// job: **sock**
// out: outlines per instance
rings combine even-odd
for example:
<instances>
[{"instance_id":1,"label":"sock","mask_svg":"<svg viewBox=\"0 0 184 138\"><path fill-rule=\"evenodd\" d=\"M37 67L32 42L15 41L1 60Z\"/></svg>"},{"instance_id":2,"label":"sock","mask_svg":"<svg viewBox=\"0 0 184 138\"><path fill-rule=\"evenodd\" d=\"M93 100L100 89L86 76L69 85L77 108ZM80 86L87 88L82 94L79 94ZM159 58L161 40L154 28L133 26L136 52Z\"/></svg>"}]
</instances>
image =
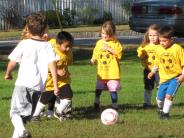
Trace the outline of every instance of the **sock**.
<instances>
[{"instance_id":1,"label":"sock","mask_svg":"<svg viewBox=\"0 0 184 138\"><path fill-rule=\"evenodd\" d=\"M15 115L12 115L11 121L14 127L14 131L15 135L18 135L19 137L23 135L23 132L25 129L22 118L18 115L17 114L13 114ZM13 135L14 137L14 134Z\"/></svg>"},{"instance_id":2,"label":"sock","mask_svg":"<svg viewBox=\"0 0 184 138\"><path fill-rule=\"evenodd\" d=\"M44 109L45 105L43 104L39 101L38 101L35 111L33 115L34 116L39 116L42 110Z\"/></svg>"},{"instance_id":3,"label":"sock","mask_svg":"<svg viewBox=\"0 0 184 138\"><path fill-rule=\"evenodd\" d=\"M150 105L151 105L151 102L152 90L145 90L144 93L144 103Z\"/></svg>"},{"instance_id":4,"label":"sock","mask_svg":"<svg viewBox=\"0 0 184 138\"><path fill-rule=\"evenodd\" d=\"M172 106L172 101L165 98L163 110L163 112L167 114L167 112L168 114Z\"/></svg>"},{"instance_id":5,"label":"sock","mask_svg":"<svg viewBox=\"0 0 184 138\"><path fill-rule=\"evenodd\" d=\"M118 98L117 93L116 91L111 91L113 92L110 92L112 104L112 108L113 107L117 108L117 102Z\"/></svg>"},{"instance_id":6,"label":"sock","mask_svg":"<svg viewBox=\"0 0 184 138\"><path fill-rule=\"evenodd\" d=\"M17 130L15 128L13 134L12 138L19 138L20 137Z\"/></svg>"},{"instance_id":7,"label":"sock","mask_svg":"<svg viewBox=\"0 0 184 138\"><path fill-rule=\"evenodd\" d=\"M102 91L103 90L96 90L95 95L95 103L99 104L100 102L100 98Z\"/></svg>"},{"instance_id":8,"label":"sock","mask_svg":"<svg viewBox=\"0 0 184 138\"><path fill-rule=\"evenodd\" d=\"M58 112L62 114L63 111L69 106L70 106L71 102L71 100L67 99L60 99L60 103L57 109Z\"/></svg>"},{"instance_id":9,"label":"sock","mask_svg":"<svg viewBox=\"0 0 184 138\"><path fill-rule=\"evenodd\" d=\"M163 106L164 102L160 100L156 97L157 105L160 110L164 109L163 108Z\"/></svg>"}]
</instances>

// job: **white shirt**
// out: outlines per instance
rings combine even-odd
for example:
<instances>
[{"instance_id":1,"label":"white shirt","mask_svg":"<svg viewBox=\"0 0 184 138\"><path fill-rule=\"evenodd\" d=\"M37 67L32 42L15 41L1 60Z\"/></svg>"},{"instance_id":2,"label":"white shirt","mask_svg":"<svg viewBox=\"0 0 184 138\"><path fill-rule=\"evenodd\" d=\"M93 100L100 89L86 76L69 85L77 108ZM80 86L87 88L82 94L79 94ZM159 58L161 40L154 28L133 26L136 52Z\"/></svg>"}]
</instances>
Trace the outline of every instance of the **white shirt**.
<instances>
[{"instance_id":1,"label":"white shirt","mask_svg":"<svg viewBox=\"0 0 184 138\"><path fill-rule=\"evenodd\" d=\"M32 39L26 39L28 40L24 40L20 41L16 48L13 51L9 56L8 58L13 61L18 62L20 65L18 73L18 76L15 85L21 86L25 86L29 88L31 88L38 91L45 91L45 83L47 78L48 72L48 64L51 62L56 60L56 57L53 49L52 48L51 44L45 41L34 40Z\"/></svg>"}]
</instances>

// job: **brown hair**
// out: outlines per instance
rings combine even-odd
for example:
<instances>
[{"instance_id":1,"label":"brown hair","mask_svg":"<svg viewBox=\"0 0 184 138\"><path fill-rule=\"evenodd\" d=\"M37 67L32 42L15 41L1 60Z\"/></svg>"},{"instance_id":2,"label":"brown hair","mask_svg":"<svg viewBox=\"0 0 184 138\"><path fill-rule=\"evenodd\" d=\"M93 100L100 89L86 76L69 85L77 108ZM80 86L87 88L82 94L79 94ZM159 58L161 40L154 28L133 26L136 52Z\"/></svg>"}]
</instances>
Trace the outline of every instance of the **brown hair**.
<instances>
[{"instance_id":1,"label":"brown hair","mask_svg":"<svg viewBox=\"0 0 184 138\"><path fill-rule=\"evenodd\" d=\"M155 24L153 24L148 27L146 32L145 32L143 40L141 44L141 47L143 47L148 44L150 43L149 36L149 30L154 30L159 31L159 27Z\"/></svg>"},{"instance_id":2,"label":"brown hair","mask_svg":"<svg viewBox=\"0 0 184 138\"><path fill-rule=\"evenodd\" d=\"M38 13L33 13L27 17L26 21L26 25L28 29L28 31L29 31L31 35L36 36L36 35L42 37L44 34L47 27L47 22L46 17L40 12L36 12Z\"/></svg>"},{"instance_id":3,"label":"brown hair","mask_svg":"<svg viewBox=\"0 0 184 138\"><path fill-rule=\"evenodd\" d=\"M106 33L108 35L112 37L113 36L116 34L116 29L115 24L111 21L107 21L105 22L104 22L101 28L101 31L103 29Z\"/></svg>"},{"instance_id":4,"label":"brown hair","mask_svg":"<svg viewBox=\"0 0 184 138\"><path fill-rule=\"evenodd\" d=\"M159 33L159 37L168 38L169 39L173 37L174 37L174 28L170 26L164 26L160 28Z\"/></svg>"}]
</instances>

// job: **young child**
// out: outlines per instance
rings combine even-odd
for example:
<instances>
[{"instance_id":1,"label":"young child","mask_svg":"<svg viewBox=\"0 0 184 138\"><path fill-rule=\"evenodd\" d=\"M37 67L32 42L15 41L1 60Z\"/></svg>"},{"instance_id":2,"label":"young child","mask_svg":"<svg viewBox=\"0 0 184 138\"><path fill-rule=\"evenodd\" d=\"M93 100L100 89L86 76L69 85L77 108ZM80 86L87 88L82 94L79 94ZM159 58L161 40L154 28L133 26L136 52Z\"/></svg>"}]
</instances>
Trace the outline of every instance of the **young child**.
<instances>
[{"instance_id":1,"label":"young child","mask_svg":"<svg viewBox=\"0 0 184 138\"><path fill-rule=\"evenodd\" d=\"M119 60L121 59L122 55L123 48L119 41L117 40L116 35L116 28L112 21L107 21L102 25L101 30L101 35L102 39L97 41L96 45L93 51L93 54L91 60L90 59L91 64L97 64L97 79L95 96L94 107L95 110L98 110L100 105L100 97L102 90L108 88L109 91L111 96L112 104L112 108L116 109L117 111L118 107L117 102L118 101L117 90L120 89L120 67Z\"/></svg>"},{"instance_id":2,"label":"young child","mask_svg":"<svg viewBox=\"0 0 184 138\"><path fill-rule=\"evenodd\" d=\"M19 43L9 56L10 60L8 64L6 73L4 78L7 80L12 78L12 72L18 62L19 64L19 68L17 80L16 80L11 102L10 116L12 124L13 124L14 128L13 138L21 138L19 137L30 138L32 133L25 129L24 123L26 123L31 115L32 109L32 96L34 92L41 91L45 91L45 82L47 78L48 70L48 65L52 74L54 85L54 92L57 96L59 90L57 84L56 60L55 54L50 44L41 38L46 30L47 26L46 17L40 13L33 13L26 19L26 25L28 30L31 35L31 39L21 40Z\"/></svg>"},{"instance_id":3,"label":"young child","mask_svg":"<svg viewBox=\"0 0 184 138\"><path fill-rule=\"evenodd\" d=\"M156 77L154 76L150 79L147 78L148 75L151 71L151 69L155 63L156 59L156 51L158 44L159 46L159 42L158 31L159 29L157 25L153 24L154 25L149 26L146 33L145 33L143 41L139 48L137 49L138 55L144 68L143 75L144 73L144 102L143 107L146 108L150 107L151 105L151 100L152 92L154 88L154 84L156 80ZM154 74L157 75L159 74Z\"/></svg>"},{"instance_id":4,"label":"young child","mask_svg":"<svg viewBox=\"0 0 184 138\"><path fill-rule=\"evenodd\" d=\"M71 81L70 76L70 74L68 70L68 66L72 64L73 60L72 52L71 47L73 44L73 37L68 32L62 31L60 32L59 32L56 39L51 39L50 42L52 45L55 52L58 57L57 66L58 84L60 92L58 96L59 100L60 98L60 103L57 107L56 111L54 115L57 118L61 121L65 120L66 119L71 116L71 109L72 99L73 93L70 86ZM54 105L56 98L55 94L54 93L54 89L53 80L51 75L49 72L48 79L46 85L46 92L44 92L42 93L38 103L34 114L32 120L35 121L39 121L39 116L46 104L51 103ZM53 112L53 107L54 109L53 105L48 112Z\"/></svg>"},{"instance_id":5,"label":"young child","mask_svg":"<svg viewBox=\"0 0 184 138\"><path fill-rule=\"evenodd\" d=\"M148 74L148 78L150 78L153 76L157 69L159 70L160 81L160 85L158 91L156 101L157 99L157 104L158 106L161 119L168 119L169 117L169 113L171 109L172 105L172 101L180 85L184 80L184 68L183 70L184 64L184 52L182 47L174 42L173 38L174 36L174 32L173 28L168 26L163 26L159 31L159 37L160 45L161 45L157 51L158 55L157 55L159 60L158 61L152 69L152 72Z\"/></svg>"}]
</instances>

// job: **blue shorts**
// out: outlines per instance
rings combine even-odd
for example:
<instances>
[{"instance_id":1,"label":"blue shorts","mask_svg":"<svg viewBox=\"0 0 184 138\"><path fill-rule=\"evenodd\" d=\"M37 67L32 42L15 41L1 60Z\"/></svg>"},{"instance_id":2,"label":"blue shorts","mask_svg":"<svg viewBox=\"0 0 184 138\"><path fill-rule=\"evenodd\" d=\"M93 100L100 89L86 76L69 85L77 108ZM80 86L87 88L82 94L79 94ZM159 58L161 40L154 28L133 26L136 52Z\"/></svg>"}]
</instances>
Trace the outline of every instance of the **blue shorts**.
<instances>
[{"instance_id":1,"label":"blue shorts","mask_svg":"<svg viewBox=\"0 0 184 138\"><path fill-rule=\"evenodd\" d=\"M162 101L164 100L166 95L170 95L170 96L174 97L180 85L180 83L178 83L176 78L174 78L170 80L159 85L158 93L157 94L157 98Z\"/></svg>"}]
</instances>

